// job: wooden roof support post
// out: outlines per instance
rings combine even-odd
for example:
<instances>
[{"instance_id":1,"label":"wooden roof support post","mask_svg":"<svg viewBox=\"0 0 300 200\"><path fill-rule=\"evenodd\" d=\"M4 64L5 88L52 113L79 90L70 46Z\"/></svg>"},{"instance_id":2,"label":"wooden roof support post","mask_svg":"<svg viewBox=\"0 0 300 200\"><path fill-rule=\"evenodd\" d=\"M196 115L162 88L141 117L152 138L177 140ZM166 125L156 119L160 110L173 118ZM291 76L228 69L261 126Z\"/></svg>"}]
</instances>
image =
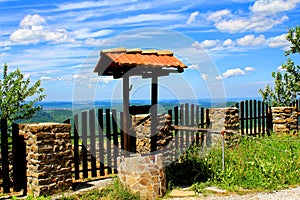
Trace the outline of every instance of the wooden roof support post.
<instances>
[{"instance_id":1,"label":"wooden roof support post","mask_svg":"<svg viewBox=\"0 0 300 200\"><path fill-rule=\"evenodd\" d=\"M129 76L123 76L123 115L124 113L123 121L124 143L125 156L130 156L130 137L129 133L130 125L129 106L129 101L130 103L129 96Z\"/></svg>"},{"instance_id":2,"label":"wooden roof support post","mask_svg":"<svg viewBox=\"0 0 300 200\"><path fill-rule=\"evenodd\" d=\"M157 116L158 110L158 77L154 75L152 78L151 89L151 127L151 150L152 152L157 150L157 131L158 121Z\"/></svg>"}]
</instances>

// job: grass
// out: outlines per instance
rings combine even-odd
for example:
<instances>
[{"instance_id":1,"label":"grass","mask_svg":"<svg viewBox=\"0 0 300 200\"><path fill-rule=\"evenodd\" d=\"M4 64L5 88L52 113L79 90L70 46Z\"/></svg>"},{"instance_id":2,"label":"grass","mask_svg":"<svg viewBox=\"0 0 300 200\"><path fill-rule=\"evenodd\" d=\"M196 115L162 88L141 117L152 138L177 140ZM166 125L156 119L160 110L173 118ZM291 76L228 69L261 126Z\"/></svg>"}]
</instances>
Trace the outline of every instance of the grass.
<instances>
[{"instance_id":1,"label":"grass","mask_svg":"<svg viewBox=\"0 0 300 200\"><path fill-rule=\"evenodd\" d=\"M107 200L139 200L140 198L139 194L135 193L132 193L129 189L122 186L117 179L116 177L113 181L113 183L109 185L102 189L95 189L83 194L63 198L63 200L79 200L77 199L88 200L100 199Z\"/></svg>"},{"instance_id":2,"label":"grass","mask_svg":"<svg viewBox=\"0 0 300 200\"><path fill-rule=\"evenodd\" d=\"M61 200L93 200L97 199L108 200L139 200L140 198L139 194L137 193L132 193L129 189L122 187L122 186L116 178L113 181L113 183L101 189L95 189L81 194L62 197ZM43 196L37 197L29 196L25 199L28 200L49 200L52 198L47 196ZM11 199L15 200L18 198L14 197Z\"/></svg>"},{"instance_id":3,"label":"grass","mask_svg":"<svg viewBox=\"0 0 300 200\"><path fill-rule=\"evenodd\" d=\"M273 134L269 137L262 137L258 138L252 137L242 137L236 146L229 148L225 148L225 169L223 172L221 159L222 152L220 147L216 147L207 152L205 156L198 156L203 154L201 147L194 146L189 149L184 156L167 168L168 179L174 185L188 185L193 184L192 188L197 192L203 192L206 186L215 186L233 192L242 193L250 191L269 191L282 189L291 186L300 185L300 139L298 136L278 135ZM190 177L189 179L185 177Z\"/></svg>"}]
</instances>

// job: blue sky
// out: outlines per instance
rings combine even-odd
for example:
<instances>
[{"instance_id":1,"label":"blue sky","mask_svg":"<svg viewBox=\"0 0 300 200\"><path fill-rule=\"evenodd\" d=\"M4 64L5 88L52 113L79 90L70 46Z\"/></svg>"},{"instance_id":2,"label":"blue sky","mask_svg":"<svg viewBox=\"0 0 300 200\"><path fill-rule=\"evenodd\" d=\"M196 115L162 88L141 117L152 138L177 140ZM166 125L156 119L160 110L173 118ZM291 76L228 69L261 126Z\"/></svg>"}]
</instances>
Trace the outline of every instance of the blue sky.
<instances>
[{"instance_id":1,"label":"blue sky","mask_svg":"<svg viewBox=\"0 0 300 200\"><path fill-rule=\"evenodd\" d=\"M0 0L0 64L8 63L11 71L19 67L33 82L40 79L47 95L46 100L56 100L89 99L93 98L100 99L121 98L121 82L110 77L99 77L92 72L99 58L100 50L119 46L164 49L170 49L188 65L189 69L180 75L173 75L167 78L161 78L160 97L165 98L179 97L184 98L206 98L223 96L247 98L260 96L258 90L273 82L270 72L280 70L280 65L286 61L284 54L289 45L285 38L288 28L299 25L300 13L300 0L224 0L220 1L202 0L191 1L169 0L154 0L74 1L31 1ZM132 98L149 98L149 80L142 80L134 76L132 80L133 87ZM295 62L299 64L299 56L291 56Z\"/></svg>"}]
</instances>

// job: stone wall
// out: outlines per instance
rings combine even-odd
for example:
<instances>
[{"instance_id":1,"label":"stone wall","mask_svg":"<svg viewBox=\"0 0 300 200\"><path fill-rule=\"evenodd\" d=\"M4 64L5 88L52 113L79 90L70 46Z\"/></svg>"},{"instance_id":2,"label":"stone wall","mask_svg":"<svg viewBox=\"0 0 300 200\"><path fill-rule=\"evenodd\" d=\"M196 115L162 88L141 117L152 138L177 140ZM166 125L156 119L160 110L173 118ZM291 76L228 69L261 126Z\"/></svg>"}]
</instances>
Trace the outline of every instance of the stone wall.
<instances>
[{"instance_id":1,"label":"stone wall","mask_svg":"<svg viewBox=\"0 0 300 200\"><path fill-rule=\"evenodd\" d=\"M216 130L239 130L239 112L238 108L234 107L229 107L225 108L210 108L209 111L210 123L211 121L212 125L211 129Z\"/></svg>"},{"instance_id":2,"label":"stone wall","mask_svg":"<svg viewBox=\"0 0 300 200\"><path fill-rule=\"evenodd\" d=\"M273 131L276 133L285 133L298 130L297 129L297 125L298 123L297 116L297 112L296 107L272 107L272 113Z\"/></svg>"},{"instance_id":3,"label":"stone wall","mask_svg":"<svg viewBox=\"0 0 300 200\"><path fill-rule=\"evenodd\" d=\"M138 114L140 115L136 115L132 116L132 122L133 128L136 133L136 152L139 153L149 153L151 150L151 138L150 140L151 132L151 120L149 116L149 114ZM143 120L143 122L140 121Z\"/></svg>"},{"instance_id":4,"label":"stone wall","mask_svg":"<svg viewBox=\"0 0 300 200\"><path fill-rule=\"evenodd\" d=\"M150 153L151 149L151 119L148 114L138 114L140 115L136 115L132 116L132 122L133 128L136 134L136 152L141 154ZM157 148L158 150L163 148L164 147L169 144L169 143L172 139L172 130L170 126L171 124L171 116L167 114L168 115L162 115L158 116L158 129L159 131L157 135Z\"/></svg>"},{"instance_id":5,"label":"stone wall","mask_svg":"<svg viewBox=\"0 0 300 200\"><path fill-rule=\"evenodd\" d=\"M156 155L146 155L131 157L126 157L118 158L118 178L121 184L129 189L134 192L139 192L142 199L156 199L165 195L166 191L166 174L165 174L163 157L160 153Z\"/></svg>"},{"instance_id":6,"label":"stone wall","mask_svg":"<svg viewBox=\"0 0 300 200\"><path fill-rule=\"evenodd\" d=\"M41 123L37 124L19 124L19 132L24 138L26 143L27 177L27 190L28 194L33 194L34 196L49 195L65 191L71 188L72 184L72 175L71 173L73 156L72 155L72 146L70 136L70 124L46 123Z\"/></svg>"},{"instance_id":7,"label":"stone wall","mask_svg":"<svg viewBox=\"0 0 300 200\"><path fill-rule=\"evenodd\" d=\"M225 108L210 108L209 111L209 115L211 127L209 128L213 130L220 131L225 130L225 137L226 141L231 141L238 137L236 137L239 133L239 109L235 107L229 107ZM221 135L216 134L212 134L212 138L211 141L212 145L213 145L220 142L221 140ZM235 132L226 132L226 130L232 130Z\"/></svg>"}]
</instances>

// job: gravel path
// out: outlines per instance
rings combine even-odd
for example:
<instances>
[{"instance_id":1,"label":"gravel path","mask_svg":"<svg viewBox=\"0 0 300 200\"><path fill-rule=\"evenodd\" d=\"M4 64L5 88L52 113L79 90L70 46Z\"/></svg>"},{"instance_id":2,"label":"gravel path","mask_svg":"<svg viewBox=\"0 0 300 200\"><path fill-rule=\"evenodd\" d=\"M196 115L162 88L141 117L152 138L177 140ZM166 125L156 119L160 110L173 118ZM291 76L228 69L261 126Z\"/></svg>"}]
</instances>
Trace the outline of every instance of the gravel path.
<instances>
[{"instance_id":1,"label":"gravel path","mask_svg":"<svg viewBox=\"0 0 300 200\"><path fill-rule=\"evenodd\" d=\"M300 186L297 187L273 192L250 193L245 195L240 195L236 194L226 195L221 192L223 191L215 188L211 190L217 192L217 193L205 196L201 194L199 196L191 194L193 192L185 190L180 190L177 192L183 192L177 197L170 197L165 199L172 200L246 200L300 200ZM91 181L90 181L83 184L79 184L75 191L70 193L69 195L79 194L79 193L86 192L93 189L98 188L102 188L111 183L113 179L109 178L107 179ZM58 195L51 199L60 199L61 197L62 196ZM68 195L64 194L64 196L68 196Z\"/></svg>"},{"instance_id":2,"label":"gravel path","mask_svg":"<svg viewBox=\"0 0 300 200\"><path fill-rule=\"evenodd\" d=\"M201 193L198 197L182 197L184 196L178 197L168 198L166 199L173 200L246 200L244 199L251 200L300 200L300 185L299 187L288 189L282 190L275 192L252 193L244 195L239 195L235 194L227 196L223 194L213 194L205 196L204 197Z\"/></svg>"},{"instance_id":3,"label":"gravel path","mask_svg":"<svg viewBox=\"0 0 300 200\"><path fill-rule=\"evenodd\" d=\"M300 198L300 187L296 187L298 188L287 189L275 192L271 192L255 193L243 195L232 195L224 197L211 197L204 198L202 199L220 200L218 199L227 200L240 200L244 199L253 200L293 200L299 200Z\"/></svg>"}]
</instances>

